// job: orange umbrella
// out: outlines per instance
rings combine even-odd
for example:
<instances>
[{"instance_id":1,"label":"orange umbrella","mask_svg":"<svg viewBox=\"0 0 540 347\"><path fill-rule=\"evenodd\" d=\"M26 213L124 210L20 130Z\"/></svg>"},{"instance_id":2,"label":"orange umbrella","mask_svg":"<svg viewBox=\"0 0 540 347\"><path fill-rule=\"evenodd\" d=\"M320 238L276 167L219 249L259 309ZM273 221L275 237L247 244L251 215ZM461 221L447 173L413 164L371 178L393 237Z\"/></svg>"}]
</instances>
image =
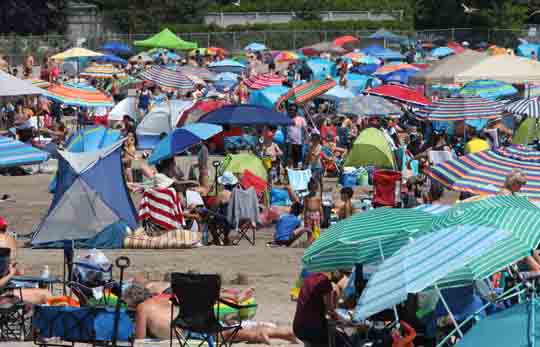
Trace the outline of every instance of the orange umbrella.
<instances>
[{"instance_id":1,"label":"orange umbrella","mask_svg":"<svg viewBox=\"0 0 540 347\"><path fill-rule=\"evenodd\" d=\"M349 35L345 35L347 36L343 36L336 38L333 42L333 44L337 46L344 46L344 45L357 43L361 40L359 38Z\"/></svg>"}]
</instances>

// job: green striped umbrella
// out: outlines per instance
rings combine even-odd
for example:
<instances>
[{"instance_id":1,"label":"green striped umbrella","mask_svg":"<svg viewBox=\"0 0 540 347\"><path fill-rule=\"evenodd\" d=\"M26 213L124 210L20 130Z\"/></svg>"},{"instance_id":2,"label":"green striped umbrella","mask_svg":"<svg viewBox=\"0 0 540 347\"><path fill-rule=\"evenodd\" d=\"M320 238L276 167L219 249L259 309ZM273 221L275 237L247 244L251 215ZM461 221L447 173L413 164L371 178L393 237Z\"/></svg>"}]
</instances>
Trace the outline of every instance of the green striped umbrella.
<instances>
[{"instance_id":1,"label":"green striped umbrella","mask_svg":"<svg viewBox=\"0 0 540 347\"><path fill-rule=\"evenodd\" d=\"M527 207L523 198L507 197L511 199L496 199L500 197L469 203L456 206L443 215L433 219L431 231L439 230L455 226L465 225L480 226L488 226L507 231L511 233L513 237L500 243L497 248L478 259L472 261L467 267L453 273L438 282L441 287L468 285L472 281L485 278L530 254L540 243L540 210L533 205ZM495 206L503 203L516 205L514 206Z\"/></svg>"},{"instance_id":2,"label":"green striped umbrella","mask_svg":"<svg viewBox=\"0 0 540 347\"><path fill-rule=\"evenodd\" d=\"M384 257L390 257L413 237L428 231L434 217L428 213L413 209L401 209L379 208L355 215L332 226L327 230L305 251L303 259L304 268L309 271L330 271L340 269L349 269L359 263L372 263L382 261L381 249Z\"/></svg>"},{"instance_id":3,"label":"green striped umbrella","mask_svg":"<svg viewBox=\"0 0 540 347\"><path fill-rule=\"evenodd\" d=\"M289 91L279 98L276 104L279 110L283 109L285 103L293 103L298 105L302 105L309 101L310 101L325 93L337 85L337 83L332 79L328 79L324 80L314 80L310 82L305 83L292 88Z\"/></svg>"}]
</instances>

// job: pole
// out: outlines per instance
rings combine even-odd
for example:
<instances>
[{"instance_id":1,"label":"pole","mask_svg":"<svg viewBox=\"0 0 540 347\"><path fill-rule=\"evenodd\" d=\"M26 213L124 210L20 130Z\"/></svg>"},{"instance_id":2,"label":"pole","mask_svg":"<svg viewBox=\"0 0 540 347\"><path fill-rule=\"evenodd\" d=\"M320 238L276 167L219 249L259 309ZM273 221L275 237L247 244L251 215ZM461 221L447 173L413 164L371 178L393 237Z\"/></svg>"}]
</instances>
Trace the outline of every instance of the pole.
<instances>
[{"instance_id":1,"label":"pole","mask_svg":"<svg viewBox=\"0 0 540 347\"><path fill-rule=\"evenodd\" d=\"M381 240L379 237L378 241L378 245L381 256L382 261L384 262L385 258L384 253L382 246ZM398 327L399 325L399 317L396 306L394 304L393 309L393 310L396 322L398 323Z\"/></svg>"},{"instance_id":2,"label":"pole","mask_svg":"<svg viewBox=\"0 0 540 347\"><path fill-rule=\"evenodd\" d=\"M441 292L437 284L434 284L435 288L443 304L449 315L452 322L456 328L458 333L462 339L464 336L456 320Z\"/></svg>"}]
</instances>

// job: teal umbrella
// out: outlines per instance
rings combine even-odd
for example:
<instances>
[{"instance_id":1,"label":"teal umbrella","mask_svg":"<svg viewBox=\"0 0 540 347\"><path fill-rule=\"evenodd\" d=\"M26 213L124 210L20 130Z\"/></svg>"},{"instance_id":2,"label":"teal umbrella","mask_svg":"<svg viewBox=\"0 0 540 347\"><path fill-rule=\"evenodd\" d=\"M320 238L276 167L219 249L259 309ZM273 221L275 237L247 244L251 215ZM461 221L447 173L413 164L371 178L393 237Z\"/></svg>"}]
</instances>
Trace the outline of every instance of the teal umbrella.
<instances>
[{"instance_id":1,"label":"teal umbrella","mask_svg":"<svg viewBox=\"0 0 540 347\"><path fill-rule=\"evenodd\" d=\"M532 347L540 345L540 325L538 319L540 316L540 305L537 299L534 298L513 306L507 309L484 318L475 324L457 344L456 347L479 347L483 346L496 347Z\"/></svg>"},{"instance_id":2,"label":"teal umbrella","mask_svg":"<svg viewBox=\"0 0 540 347\"><path fill-rule=\"evenodd\" d=\"M493 80L476 80L468 83L463 86L459 93L460 95L465 96L478 96L483 98L494 99L514 95L518 93L518 90L510 84L504 82Z\"/></svg>"}]
</instances>

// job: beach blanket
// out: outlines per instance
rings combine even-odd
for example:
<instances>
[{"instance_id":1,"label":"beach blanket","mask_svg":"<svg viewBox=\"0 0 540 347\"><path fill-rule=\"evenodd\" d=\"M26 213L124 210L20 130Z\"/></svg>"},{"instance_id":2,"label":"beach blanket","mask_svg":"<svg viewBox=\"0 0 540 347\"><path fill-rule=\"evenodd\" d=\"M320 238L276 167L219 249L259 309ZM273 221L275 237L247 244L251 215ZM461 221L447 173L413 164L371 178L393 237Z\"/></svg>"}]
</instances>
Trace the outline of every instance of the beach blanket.
<instances>
[{"instance_id":1,"label":"beach blanket","mask_svg":"<svg viewBox=\"0 0 540 347\"><path fill-rule=\"evenodd\" d=\"M163 189L149 189L144 192L140 203L139 214L139 221L149 221L167 230L181 229L184 224L184 220L182 208L176 191L172 188L167 188Z\"/></svg>"},{"instance_id":2,"label":"beach blanket","mask_svg":"<svg viewBox=\"0 0 540 347\"><path fill-rule=\"evenodd\" d=\"M188 230L172 230L160 236L153 237L146 234L143 229L139 229L134 232L128 234L124 240L124 248L133 249L186 249L196 247L200 242L200 233Z\"/></svg>"}]
</instances>

